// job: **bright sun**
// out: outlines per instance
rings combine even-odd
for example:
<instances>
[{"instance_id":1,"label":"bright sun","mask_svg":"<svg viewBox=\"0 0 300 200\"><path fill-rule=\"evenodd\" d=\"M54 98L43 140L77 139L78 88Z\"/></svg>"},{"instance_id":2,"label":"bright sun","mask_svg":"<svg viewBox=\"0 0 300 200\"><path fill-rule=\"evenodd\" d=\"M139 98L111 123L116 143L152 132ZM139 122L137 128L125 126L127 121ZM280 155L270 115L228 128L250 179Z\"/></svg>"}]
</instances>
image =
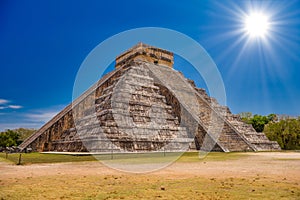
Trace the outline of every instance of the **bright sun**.
<instances>
[{"instance_id":1,"label":"bright sun","mask_svg":"<svg viewBox=\"0 0 300 200\"><path fill-rule=\"evenodd\" d=\"M247 16L246 17L244 23L244 27L247 34L252 37L263 37L268 33L269 25L268 17L266 15L259 13L253 13Z\"/></svg>"}]
</instances>

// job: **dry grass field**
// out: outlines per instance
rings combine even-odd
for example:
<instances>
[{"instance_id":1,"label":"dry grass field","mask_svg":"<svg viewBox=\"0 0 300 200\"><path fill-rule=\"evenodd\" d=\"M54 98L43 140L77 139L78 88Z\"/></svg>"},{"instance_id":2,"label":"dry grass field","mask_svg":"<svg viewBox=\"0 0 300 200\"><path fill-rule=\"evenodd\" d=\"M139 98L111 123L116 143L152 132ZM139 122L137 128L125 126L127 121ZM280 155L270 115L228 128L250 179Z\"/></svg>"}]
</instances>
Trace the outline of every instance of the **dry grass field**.
<instances>
[{"instance_id":1,"label":"dry grass field","mask_svg":"<svg viewBox=\"0 0 300 200\"><path fill-rule=\"evenodd\" d=\"M26 162L22 165L17 165L0 155L0 199L300 199L300 152L261 152L259 153L211 153L204 159L199 159L197 153L187 153L175 162L167 167L154 172L141 174L127 173L111 169L89 156L83 157L33 154L23 155ZM14 159L13 155L9 155L12 161Z\"/></svg>"}]
</instances>

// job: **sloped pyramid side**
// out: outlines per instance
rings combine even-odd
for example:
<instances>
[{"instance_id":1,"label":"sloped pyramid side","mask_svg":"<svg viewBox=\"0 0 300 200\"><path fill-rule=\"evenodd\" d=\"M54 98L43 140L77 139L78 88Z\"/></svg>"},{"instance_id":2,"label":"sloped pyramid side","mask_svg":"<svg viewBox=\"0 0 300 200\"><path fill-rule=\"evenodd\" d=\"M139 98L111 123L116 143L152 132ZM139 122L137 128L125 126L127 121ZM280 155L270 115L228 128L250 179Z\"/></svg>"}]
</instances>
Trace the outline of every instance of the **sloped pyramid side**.
<instances>
[{"instance_id":1,"label":"sloped pyramid side","mask_svg":"<svg viewBox=\"0 0 300 200\"><path fill-rule=\"evenodd\" d=\"M108 87L99 88L96 93L95 105L96 117L92 115L93 111L87 112L87 116L80 117L76 127L78 133L89 151L103 152L112 150L117 151L133 152L138 151L160 151L164 150L173 151L184 151L188 149L189 145L193 138L189 138L184 127L179 126L178 117L175 112L174 107L170 106L165 96L162 92L159 87L155 85L153 79L149 75L149 71L136 63L131 63L123 72L121 76L113 78Z\"/></svg>"},{"instance_id":2,"label":"sloped pyramid side","mask_svg":"<svg viewBox=\"0 0 300 200\"><path fill-rule=\"evenodd\" d=\"M166 97L168 91L162 91L159 87L155 85L153 79L149 75L149 70L142 67L135 63L130 63L114 71L102 79L77 100L75 105L72 110L71 104L67 107L44 126L19 146L23 149L30 147L36 151L83 151L106 152L113 150L116 151L159 151L163 149L170 151L186 151L193 139L188 136L185 127L179 126L178 115L175 110L176 106L171 106ZM125 87L116 92L113 91L121 80ZM115 94L114 101L111 97ZM132 120L131 125L127 120ZM128 105L131 109L128 113ZM112 108L113 104L118 107ZM126 95L129 99L125 100ZM122 121L127 122L122 124Z\"/></svg>"},{"instance_id":3,"label":"sloped pyramid side","mask_svg":"<svg viewBox=\"0 0 300 200\"><path fill-rule=\"evenodd\" d=\"M193 118L199 125L198 131L196 135L196 141L200 142L199 146L205 147L210 142L203 143L203 138L208 132L212 139L217 139L217 145L224 151L245 151L252 150L256 151L273 150L280 150L280 147L276 141L271 141L266 137L264 133L260 133L256 132L252 125L244 123L237 115L233 115L228 107L219 105L217 101L207 95L204 89L197 88L193 82L183 77L181 73L175 70L165 67L158 66L151 64L146 64L156 77L164 82L164 83L175 95L181 102L184 102L184 107L192 114ZM190 96L185 94L193 92L196 94L198 102L197 106L193 103L190 102ZM186 90L190 92L177 92Z\"/></svg>"},{"instance_id":4,"label":"sloped pyramid side","mask_svg":"<svg viewBox=\"0 0 300 200\"><path fill-rule=\"evenodd\" d=\"M96 83L85 92L72 103L67 106L49 121L38 130L21 143L19 146L20 149L23 150L28 147L32 148L35 151L42 151L44 145L41 143L45 142L46 144L49 139L46 139L51 137L50 134L56 135L56 137L60 137L62 133L60 132L65 132L63 133L69 132L69 135L75 135L76 131L73 116L72 108L74 105L77 106L83 101L90 95L94 93L98 86L104 84L108 79L116 74L121 71L122 67L109 73L104 76ZM58 129L57 134L53 131L56 130ZM63 126L62 126L58 124L63 124ZM61 127L60 129L57 127Z\"/></svg>"},{"instance_id":5,"label":"sloped pyramid side","mask_svg":"<svg viewBox=\"0 0 300 200\"><path fill-rule=\"evenodd\" d=\"M158 151L166 147L171 151L182 151L195 148L204 150L229 151L242 151L275 150L280 149L278 143L269 141L263 133L256 133L252 127L242 122L231 113L227 107L221 106L212 98L208 97L204 90L197 88L180 73L172 68L157 65L142 61L135 61L118 68L105 76L76 100L68 106L20 145L21 150L30 147L35 151L93 151L97 152L118 151ZM116 86L122 79L124 87L114 92ZM193 145L191 139L195 139Z\"/></svg>"},{"instance_id":6,"label":"sloped pyramid side","mask_svg":"<svg viewBox=\"0 0 300 200\"><path fill-rule=\"evenodd\" d=\"M254 146L249 142L224 119L221 112L218 112L198 93L182 75L182 74L170 68L158 66L151 64L146 64L153 73L159 80L163 81L166 86L169 90L173 92L178 99L183 105L186 110L191 114L192 118L188 120L193 120L197 123L199 127L197 133L195 134L199 147L202 147L203 150L219 150L227 152L232 151L251 151L256 150ZM196 101L191 101L191 95L193 92L196 96ZM218 147L211 146L216 144Z\"/></svg>"}]
</instances>

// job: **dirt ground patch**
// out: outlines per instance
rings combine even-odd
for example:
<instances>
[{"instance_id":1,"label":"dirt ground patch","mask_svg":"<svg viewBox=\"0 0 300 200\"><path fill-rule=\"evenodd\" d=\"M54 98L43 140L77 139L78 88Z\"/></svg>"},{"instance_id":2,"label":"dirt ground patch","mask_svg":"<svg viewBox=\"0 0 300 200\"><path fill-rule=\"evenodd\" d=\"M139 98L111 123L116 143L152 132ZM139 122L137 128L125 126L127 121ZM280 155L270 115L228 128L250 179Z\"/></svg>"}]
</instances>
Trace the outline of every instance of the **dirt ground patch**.
<instances>
[{"instance_id":1,"label":"dirt ground patch","mask_svg":"<svg viewBox=\"0 0 300 200\"><path fill-rule=\"evenodd\" d=\"M261 152L259 153L243 153L248 156L243 156L237 159L215 160L200 160L196 162L176 162L165 168L151 173L143 174L134 174L126 173L109 168L97 161L49 164L36 164L20 166L14 165L0 160L0 199L300 199L300 153L296 152Z\"/></svg>"}]
</instances>

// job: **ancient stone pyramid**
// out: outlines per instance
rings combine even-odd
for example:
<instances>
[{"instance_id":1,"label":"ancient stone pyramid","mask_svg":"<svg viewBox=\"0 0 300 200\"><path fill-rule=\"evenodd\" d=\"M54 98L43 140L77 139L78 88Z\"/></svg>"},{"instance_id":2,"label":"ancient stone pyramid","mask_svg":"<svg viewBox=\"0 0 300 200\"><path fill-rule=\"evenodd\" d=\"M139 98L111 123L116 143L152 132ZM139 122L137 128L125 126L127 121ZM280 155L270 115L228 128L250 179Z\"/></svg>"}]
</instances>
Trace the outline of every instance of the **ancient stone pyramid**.
<instances>
[{"instance_id":1,"label":"ancient stone pyramid","mask_svg":"<svg viewBox=\"0 0 300 200\"><path fill-rule=\"evenodd\" d=\"M110 152L111 150L119 152L175 151L199 150L231 152L236 151L281 150L277 142L270 141L263 133L258 133L249 125L241 121L239 117L231 113L228 107L219 105L215 99L208 96L204 89L197 88L192 80L186 79L183 74L173 69L173 53L165 50L140 43L122 54L116 58L115 70L107 74L88 90L22 143L19 147L23 150L30 148L35 151L102 152Z\"/></svg>"}]
</instances>

